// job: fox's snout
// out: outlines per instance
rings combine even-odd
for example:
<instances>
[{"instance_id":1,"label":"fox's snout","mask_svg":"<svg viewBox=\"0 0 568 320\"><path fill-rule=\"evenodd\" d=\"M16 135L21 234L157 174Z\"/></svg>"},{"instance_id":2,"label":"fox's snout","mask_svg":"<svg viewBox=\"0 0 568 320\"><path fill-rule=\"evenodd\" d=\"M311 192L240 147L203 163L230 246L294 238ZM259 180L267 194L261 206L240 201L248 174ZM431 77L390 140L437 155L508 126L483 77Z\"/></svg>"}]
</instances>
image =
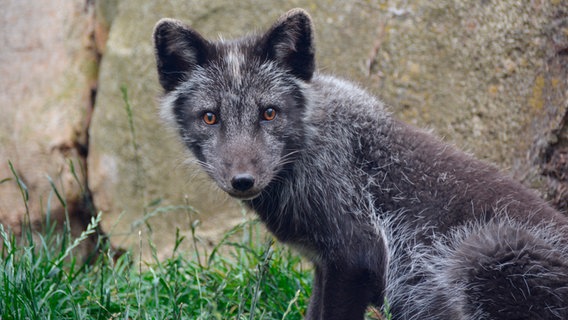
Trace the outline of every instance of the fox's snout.
<instances>
[{"instance_id":1,"label":"fox's snout","mask_svg":"<svg viewBox=\"0 0 568 320\"><path fill-rule=\"evenodd\" d=\"M272 139L266 134L261 138L259 135L247 134L248 130L247 127L240 124L239 128L229 128L224 136L219 138L215 147L208 149L205 158L210 165L210 173L221 189L228 193L231 196L243 200L249 200L258 196L269 185L278 169L278 164L280 163L281 146Z\"/></svg>"},{"instance_id":2,"label":"fox's snout","mask_svg":"<svg viewBox=\"0 0 568 320\"><path fill-rule=\"evenodd\" d=\"M219 157L227 160L217 162L214 178L220 187L231 196L242 200L254 198L259 195L262 190L271 178L268 170L264 170L270 167L263 159L259 159L257 153L249 148L244 149L226 146L221 150L228 152Z\"/></svg>"}]
</instances>

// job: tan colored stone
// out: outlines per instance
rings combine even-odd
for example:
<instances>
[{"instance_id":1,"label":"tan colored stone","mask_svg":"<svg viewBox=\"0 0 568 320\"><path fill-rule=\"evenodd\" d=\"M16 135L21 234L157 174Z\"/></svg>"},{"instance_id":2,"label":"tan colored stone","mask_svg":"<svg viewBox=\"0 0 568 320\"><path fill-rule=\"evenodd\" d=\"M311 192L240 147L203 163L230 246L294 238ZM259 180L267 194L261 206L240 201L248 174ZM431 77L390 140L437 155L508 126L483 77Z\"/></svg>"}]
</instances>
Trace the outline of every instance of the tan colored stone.
<instances>
[{"instance_id":1,"label":"tan colored stone","mask_svg":"<svg viewBox=\"0 0 568 320\"><path fill-rule=\"evenodd\" d=\"M2 116L0 120L0 180L11 178L0 185L0 222L16 229L25 217L25 205L8 165L9 160L29 190L29 211L32 224L40 223L44 214L50 210L53 219L63 220L63 210L52 189L47 177L51 178L60 192L69 202L69 207L81 201L81 184L85 184L81 169L84 160L77 147L86 142L85 128L90 106L90 92L96 78L96 64L88 39L92 21L84 1L56 0L39 4L33 1L8 0L3 2L0 17L0 106ZM69 168L69 161L73 162L79 178L77 183Z\"/></svg>"},{"instance_id":2,"label":"tan colored stone","mask_svg":"<svg viewBox=\"0 0 568 320\"><path fill-rule=\"evenodd\" d=\"M100 84L91 134L89 165L90 183L97 205L107 213L106 229L111 230L115 244L138 245L138 231L147 232L145 225L135 224L157 207L148 205L156 199L162 199L160 206L179 206L188 202L202 213L191 217L182 209L157 214L148 220L154 231L152 239L160 249L172 245L176 227L187 236L191 219L201 219L203 232L226 228L241 217L239 205L218 192L195 167L187 167L183 148L173 133L164 129L157 116L157 97L160 91L156 75L151 38L153 25L163 16L184 20L208 37L222 36L228 38L268 27L280 14L293 7L303 7L313 15L317 34L317 56L321 70L357 81L382 97L397 115L410 122L434 128L440 135L483 158L513 170L513 174L531 184L537 184L540 170L534 159L539 150L538 141L559 125L567 105L550 104L545 96L549 94L566 100L567 86L562 74L551 77L547 68L550 40L555 37L555 15L567 7L563 2L536 2L529 5L515 1L479 2L400 0L378 1L227 1L172 1L165 2L120 0L111 28L100 75ZM120 89L123 85L127 88L132 108L135 136L134 140ZM545 90L555 78L553 93ZM151 235L143 233L144 242Z\"/></svg>"}]
</instances>

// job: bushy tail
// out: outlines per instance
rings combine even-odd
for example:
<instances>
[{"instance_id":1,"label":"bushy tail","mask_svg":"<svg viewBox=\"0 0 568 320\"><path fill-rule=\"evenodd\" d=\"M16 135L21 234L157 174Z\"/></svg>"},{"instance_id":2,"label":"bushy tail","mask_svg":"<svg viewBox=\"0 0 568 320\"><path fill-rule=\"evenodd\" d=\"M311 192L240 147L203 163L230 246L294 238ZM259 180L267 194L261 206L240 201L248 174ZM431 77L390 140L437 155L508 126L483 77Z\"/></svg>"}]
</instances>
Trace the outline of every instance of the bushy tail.
<instances>
[{"instance_id":1,"label":"bushy tail","mask_svg":"<svg viewBox=\"0 0 568 320\"><path fill-rule=\"evenodd\" d=\"M457 283L461 283L464 315L472 319L568 319L568 244L552 226L528 228L508 223L492 222L469 234L455 248L448 277Z\"/></svg>"}]
</instances>

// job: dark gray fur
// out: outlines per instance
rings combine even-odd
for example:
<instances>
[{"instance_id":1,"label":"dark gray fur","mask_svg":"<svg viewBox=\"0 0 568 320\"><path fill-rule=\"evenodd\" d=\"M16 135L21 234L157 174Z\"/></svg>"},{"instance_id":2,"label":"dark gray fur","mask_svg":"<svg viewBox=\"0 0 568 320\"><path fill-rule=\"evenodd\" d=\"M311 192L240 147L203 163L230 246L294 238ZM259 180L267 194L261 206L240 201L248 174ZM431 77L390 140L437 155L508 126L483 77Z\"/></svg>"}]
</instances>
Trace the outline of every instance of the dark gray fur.
<instances>
[{"instance_id":1,"label":"dark gray fur","mask_svg":"<svg viewBox=\"0 0 568 320\"><path fill-rule=\"evenodd\" d=\"M392 118L381 102L353 84L315 72L314 47L311 19L303 10L295 9L282 16L266 33L229 41L208 41L188 26L167 18L157 24L154 35L159 78L165 91L161 112L164 118L176 127L184 142L218 186L254 209L268 228L280 241L290 244L312 260L315 266L315 283L306 319L363 319L368 304L381 306L386 296L394 319L568 319L568 223L566 217L550 207L533 193L488 165L474 159L427 133ZM208 126L201 117L208 112L215 114L219 122ZM270 122L261 117L267 107L276 110L276 118Z\"/></svg>"}]
</instances>

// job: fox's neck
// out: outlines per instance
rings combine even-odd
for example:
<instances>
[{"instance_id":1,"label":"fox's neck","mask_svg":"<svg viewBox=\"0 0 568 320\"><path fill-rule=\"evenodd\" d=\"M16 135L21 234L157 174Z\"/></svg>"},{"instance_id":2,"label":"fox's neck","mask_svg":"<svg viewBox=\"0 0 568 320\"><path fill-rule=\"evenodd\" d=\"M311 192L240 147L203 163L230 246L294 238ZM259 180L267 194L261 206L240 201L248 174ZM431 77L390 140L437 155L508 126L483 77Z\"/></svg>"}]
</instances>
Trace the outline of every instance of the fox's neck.
<instances>
[{"instance_id":1,"label":"fox's neck","mask_svg":"<svg viewBox=\"0 0 568 320\"><path fill-rule=\"evenodd\" d=\"M302 151L295 151L295 156L282 167L276 176L257 198L245 201L247 205L257 212L261 220L265 223L268 228L280 241L285 242L295 241L296 237L303 237L302 233L305 232L306 221L297 221L294 217L295 206L298 205L298 200L293 201L293 195L289 193L297 183L295 171L297 170L296 165Z\"/></svg>"}]
</instances>

